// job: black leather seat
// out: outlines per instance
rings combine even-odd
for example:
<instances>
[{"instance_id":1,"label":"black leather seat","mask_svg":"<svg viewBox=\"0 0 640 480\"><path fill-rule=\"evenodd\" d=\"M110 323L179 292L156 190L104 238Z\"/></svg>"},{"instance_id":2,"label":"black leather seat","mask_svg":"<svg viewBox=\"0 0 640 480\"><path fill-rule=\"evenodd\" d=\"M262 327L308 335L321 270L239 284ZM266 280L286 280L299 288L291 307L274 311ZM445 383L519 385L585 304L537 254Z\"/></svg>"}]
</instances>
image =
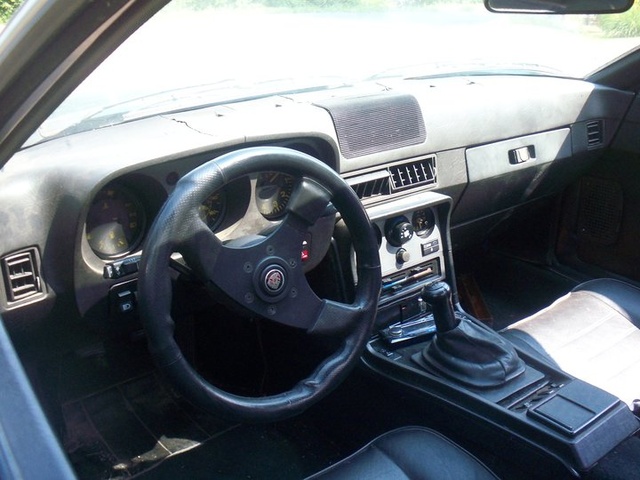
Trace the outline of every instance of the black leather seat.
<instances>
[{"instance_id":1,"label":"black leather seat","mask_svg":"<svg viewBox=\"0 0 640 480\"><path fill-rule=\"evenodd\" d=\"M639 370L640 366L640 289L624 282L612 279L598 279L583 283L545 309L510 326L501 333L517 346L525 351L541 356L570 374L614 394L633 408L634 400L640 398Z\"/></svg>"},{"instance_id":2,"label":"black leather seat","mask_svg":"<svg viewBox=\"0 0 640 480\"><path fill-rule=\"evenodd\" d=\"M441 480L490 479L494 480L498 478L488 468L472 455L442 435L428 428L411 426L402 428L383 434L349 457L310 477L312 479L381 479L388 480L413 479L418 480L436 479Z\"/></svg>"}]
</instances>

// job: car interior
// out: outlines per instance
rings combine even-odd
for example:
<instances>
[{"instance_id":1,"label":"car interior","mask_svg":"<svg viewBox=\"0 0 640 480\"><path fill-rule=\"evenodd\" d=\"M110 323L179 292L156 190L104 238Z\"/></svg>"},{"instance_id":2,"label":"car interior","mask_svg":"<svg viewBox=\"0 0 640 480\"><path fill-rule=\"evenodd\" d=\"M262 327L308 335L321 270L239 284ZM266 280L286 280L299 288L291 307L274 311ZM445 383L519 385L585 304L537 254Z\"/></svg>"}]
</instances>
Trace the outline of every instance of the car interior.
<instances>
[{"instance_id":1,"label":"car interior","mask_svg":"<svg viewBox=\"0 0 640 480\"><path fill-rule=\"evenodd\" d=\"M154 479L159 478L379 478L628 479L640 476L640 220L640 50L635 50L582 79L559 76L503 73L385 77L351 85L254 96L126 118L119 112L83 131L72 126L44 139L38 127L80 81L162 6L163 2L118 0L110 2L28 2L0 37L0 102L6 107L0 115L0 316L0 478ZM532 8L532 2L490 1L490 10Z\"/></svg>"}]
</instances>

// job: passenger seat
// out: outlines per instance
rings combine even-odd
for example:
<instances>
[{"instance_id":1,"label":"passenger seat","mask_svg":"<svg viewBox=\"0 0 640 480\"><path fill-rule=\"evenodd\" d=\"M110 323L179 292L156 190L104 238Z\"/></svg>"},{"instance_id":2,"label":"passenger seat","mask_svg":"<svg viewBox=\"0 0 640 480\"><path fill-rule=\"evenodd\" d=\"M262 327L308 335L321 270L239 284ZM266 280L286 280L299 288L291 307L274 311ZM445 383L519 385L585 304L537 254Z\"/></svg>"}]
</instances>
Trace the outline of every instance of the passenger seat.
<instances>
[{"instance_id":1,"label":"passenger seat","mask_svg":"<svg viewBox=\"0 0 640 480\"><path fill-rule=\"evenodd\" d=\"M581 379L615 395L634 409L634 401L640 398L640 289L627 283L612 279L596 279L581 284L543 310L504 329L500 333L525 352L542 357L571 375Z\"/></svg>"}]
</instances>

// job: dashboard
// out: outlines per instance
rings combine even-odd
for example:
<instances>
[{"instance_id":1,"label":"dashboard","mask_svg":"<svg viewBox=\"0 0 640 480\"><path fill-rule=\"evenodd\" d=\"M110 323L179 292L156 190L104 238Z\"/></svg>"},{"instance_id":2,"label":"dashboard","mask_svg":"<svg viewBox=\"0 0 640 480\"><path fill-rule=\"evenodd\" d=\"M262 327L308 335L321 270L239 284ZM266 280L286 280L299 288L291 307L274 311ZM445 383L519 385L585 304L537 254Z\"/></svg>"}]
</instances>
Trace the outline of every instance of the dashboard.
<instances>
[{"instance_id":1,"label":"dashboard","mask_svg":"<svg viewBox=\"0 0 640 480\"><path fill-rule=\"evenodd\" d=\"M56 139L21 150L3 170L0 202L6 206L2 219L7 231L0 246L3 275L0 310L6 323L19 329L47 317L60 297L74 303L79 317L103 331L121 328L135 312L137 266L149 227L181 177L198 166L225 153L242 147L268 145L295 149L313 156L336 170L355 191L369 213L379 244L383 273L380 322L385 323L420 310L419 286L440 277L453 281L452 250L477 242L513 208L561 191L609 142L632 99L630 94L581 81L544 77L491 76L394 81L266 98L163 115ZM249 235L267 235L286 215L287 202L299 179L276 171L267 171L226 184L220 191L212 191L196 213L222 241ZM348 234L340 236L340 219L329 213L313 226L300 250L308 272L326 262L335 280L346 285L357 281L348 247ZM30 258L36 287L26 297L14 296L10 263L25 253Z\"/></svg>"}]
</instances>

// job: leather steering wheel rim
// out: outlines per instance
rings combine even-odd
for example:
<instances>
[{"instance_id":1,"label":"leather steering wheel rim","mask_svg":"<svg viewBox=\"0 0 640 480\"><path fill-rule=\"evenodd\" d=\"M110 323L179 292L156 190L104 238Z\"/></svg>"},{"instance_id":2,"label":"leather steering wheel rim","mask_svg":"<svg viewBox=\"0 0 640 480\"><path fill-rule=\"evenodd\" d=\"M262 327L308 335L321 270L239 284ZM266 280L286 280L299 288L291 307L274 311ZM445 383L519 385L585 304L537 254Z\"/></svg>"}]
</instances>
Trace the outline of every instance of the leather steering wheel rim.
<instances>
[{"instance_id":1,"label":"leather steering wheel rim","mask_svg":"<svg viewBox=\"0 0 640 480\"><path fill-rule=\"evenodd\" d=\"M190 401L208 411L239 421L274 421L298 414L325 396L341 382L357 362L370 336L376 315L381 278L377 241L365 210L356 194L336 172L320 161L304 153L280 147L252 147L228 153L202 165L183 177L157 216L148 234L141 259L138 289L140 310L150 350L157 365L173 385ZM300 381L288 391L264 397L246 397L227 392L209 383L187 362L173 336L175 324L171 314L172 287L168 271L171 253L195 248L198 226L196 207L211 193L238 178L263 171L278 171L306 179L325 190L350 231L356 256L357 282L353 303L347 305L320 299L320 313L313 323L306 324L307 331L312 334L341 336L342 342L339 348L320 363L310 375ZM295 302L294 294L288 294L288 301Z\"/></svg>"}]
</instances>

